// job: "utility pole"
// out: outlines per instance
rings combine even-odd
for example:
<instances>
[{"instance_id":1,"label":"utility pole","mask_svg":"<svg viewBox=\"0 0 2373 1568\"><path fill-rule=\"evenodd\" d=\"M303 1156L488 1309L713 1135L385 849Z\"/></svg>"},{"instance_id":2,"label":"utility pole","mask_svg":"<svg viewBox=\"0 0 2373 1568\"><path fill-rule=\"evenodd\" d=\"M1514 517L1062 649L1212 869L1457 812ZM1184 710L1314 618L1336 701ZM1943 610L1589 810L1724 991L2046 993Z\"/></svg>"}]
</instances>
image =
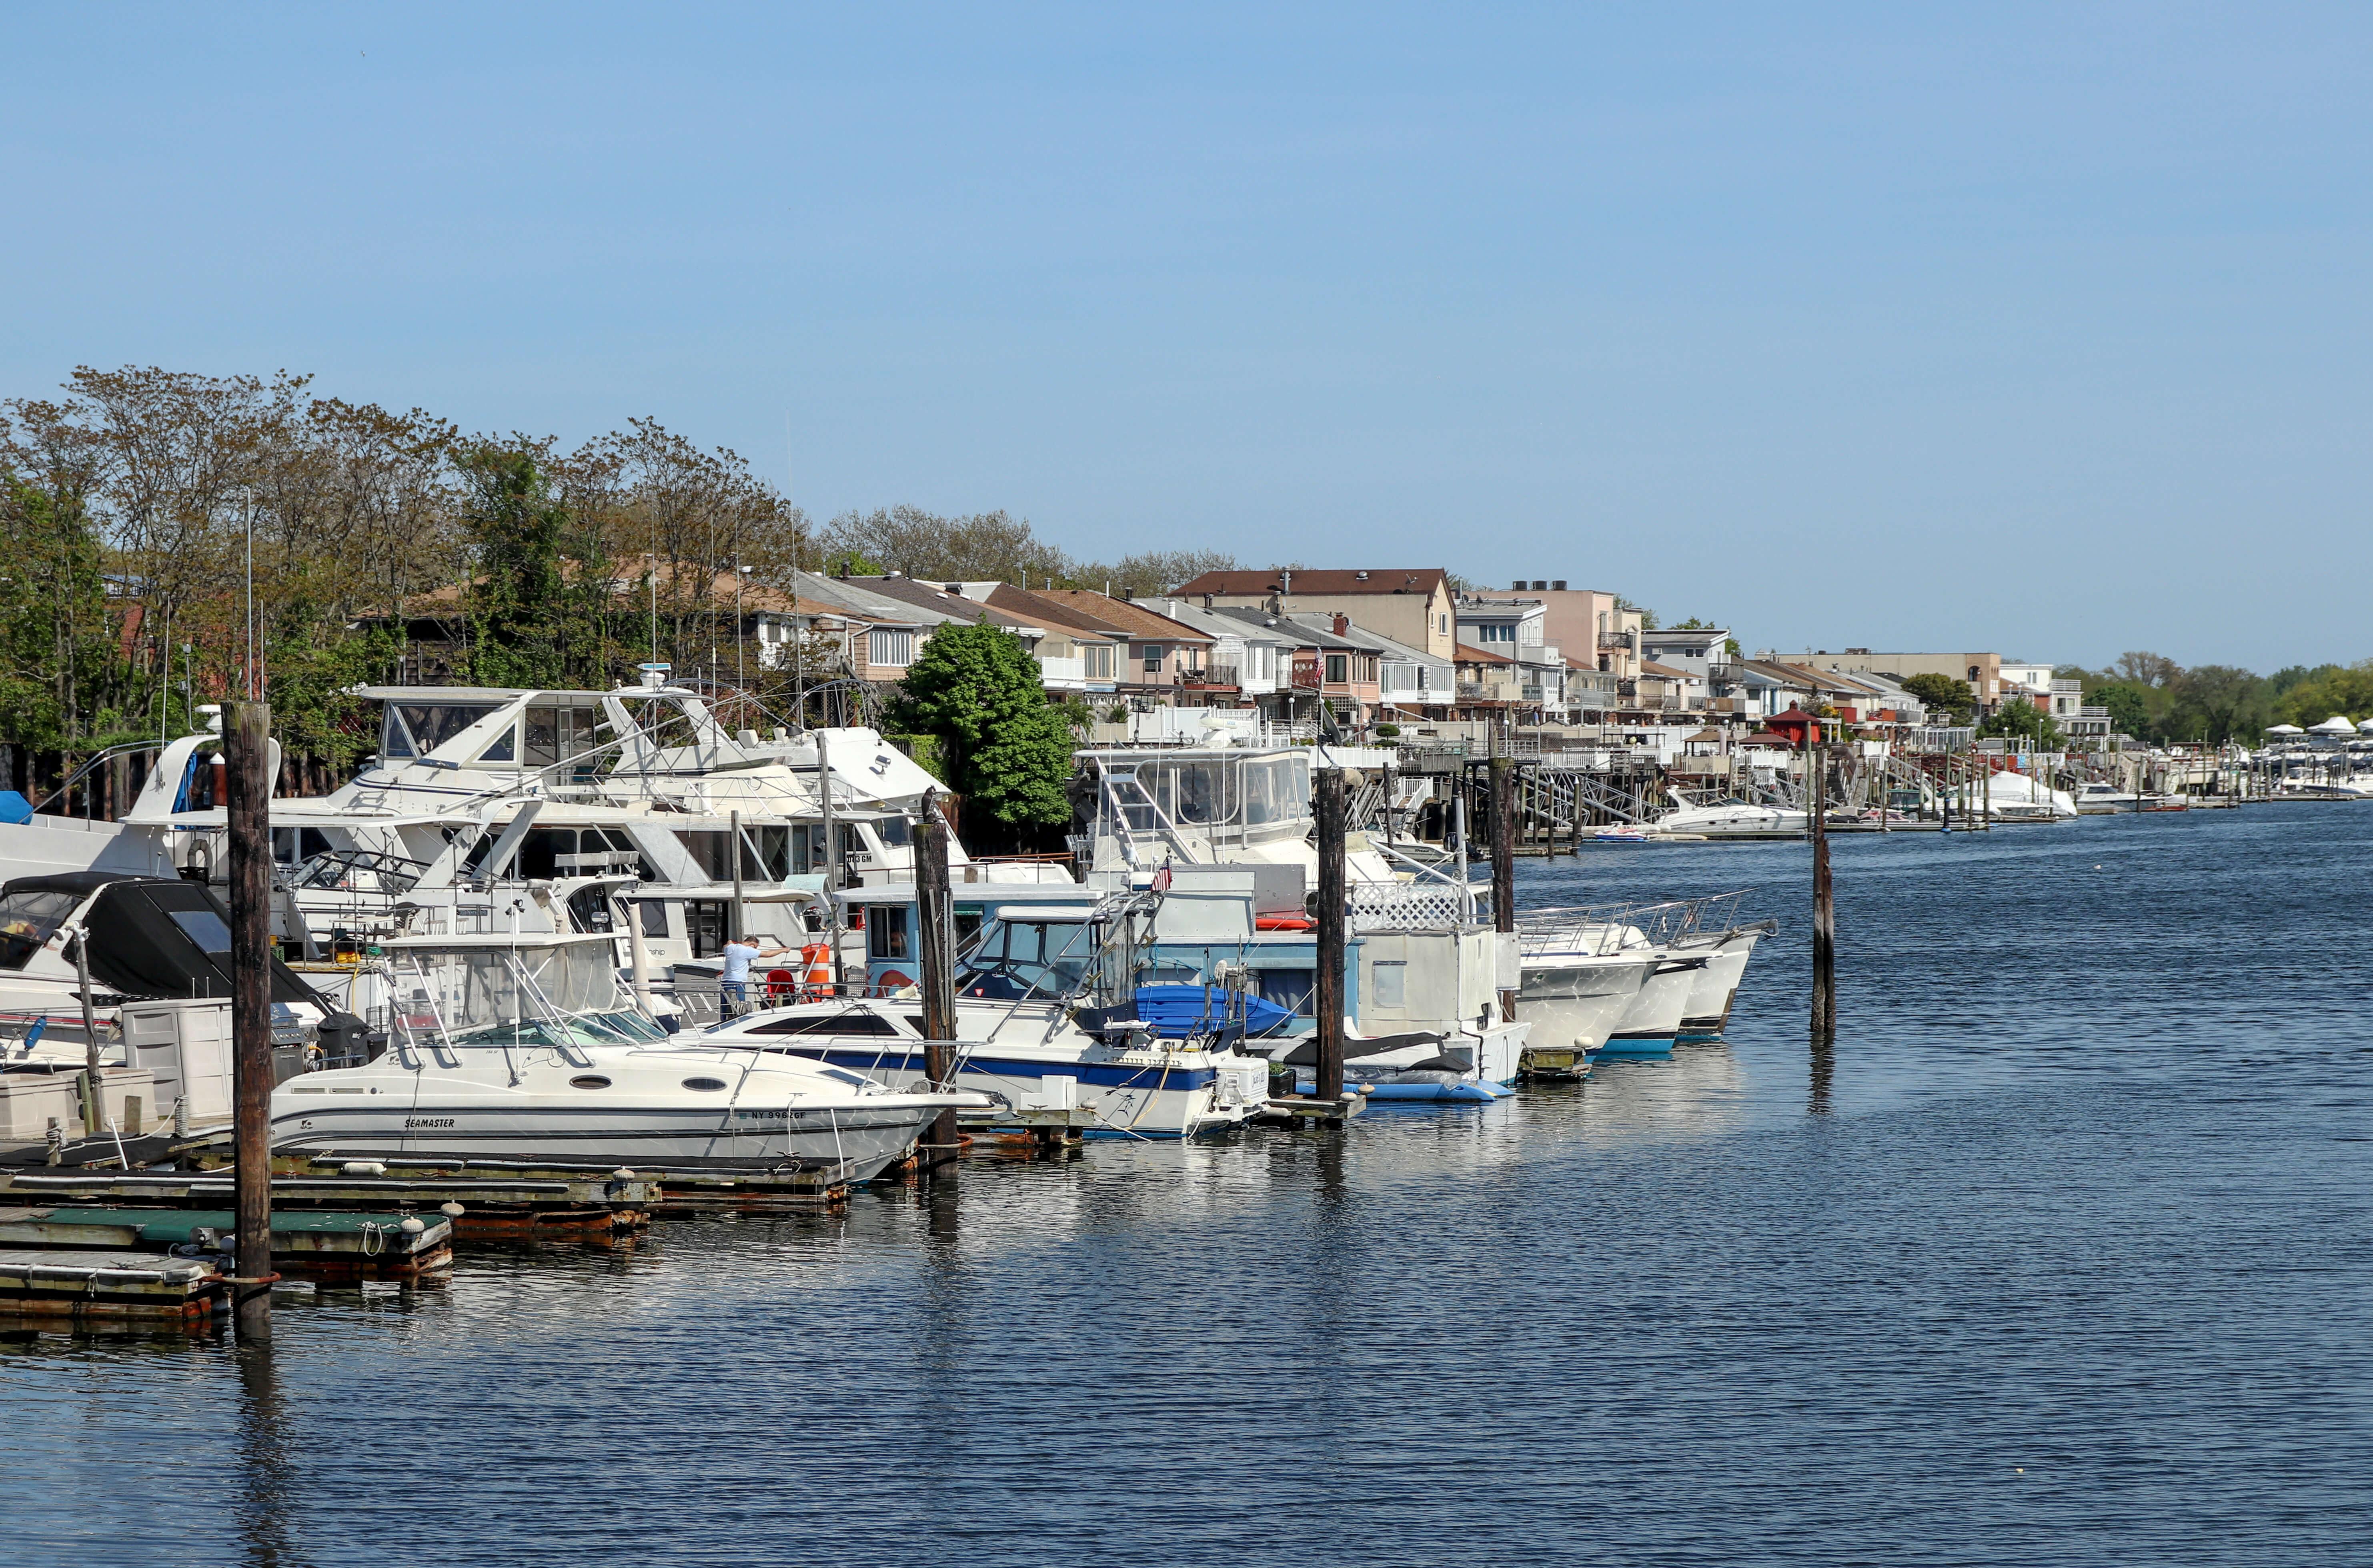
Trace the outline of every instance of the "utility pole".
<instances>
[{"instance_id":1,"label":"utility pole","mask_svg":"<svg viewBox=\"0 0 2373 1568\"><path fill-rule=\"evenodd\" d=\"M1339 1103L1344 1092L1344 973L1348 934L1345 882L1346 826L1344 770L1331 767L1319 770L1314 776L1316 842L1318 860L1315 917L1317 951L1314 1004L1316 1012L1316 1053L1314 1098L1330 1104Z\"/></svg>"},{"instance_id":2,"label":"utility pole","mask_svg":"<svg viewBox=\"0 0 2373 1568\"><path fill-rule=\"evenodd\" d=\"M268 1340L271 1336L271 1097L274 1085L270 1025L271 954L268 924L271 885L269 742L270 708L265 703L247 702L230 706L225 729L228 766L227 771L232 992L233 1091L238 1281L233 1286L234 1320L241 1340Z\"/></svg>"},{"instance_id":3,"label":"utility pole","mask_svg":"<svg viewBox=\"0 0 2373 1568\"><path fill-rule=\"evenodd\" d=\"M950 1088L954 1071L955 1020L953 963L954 938L950 884L948 827L939 807L940 790L927 790L913 839L926 1077L936 1091ZM920 1165L926 1171L956 1158L959 1146L955 1110L941 1109L932 1125Z\"/></svg>"}]
</instances>

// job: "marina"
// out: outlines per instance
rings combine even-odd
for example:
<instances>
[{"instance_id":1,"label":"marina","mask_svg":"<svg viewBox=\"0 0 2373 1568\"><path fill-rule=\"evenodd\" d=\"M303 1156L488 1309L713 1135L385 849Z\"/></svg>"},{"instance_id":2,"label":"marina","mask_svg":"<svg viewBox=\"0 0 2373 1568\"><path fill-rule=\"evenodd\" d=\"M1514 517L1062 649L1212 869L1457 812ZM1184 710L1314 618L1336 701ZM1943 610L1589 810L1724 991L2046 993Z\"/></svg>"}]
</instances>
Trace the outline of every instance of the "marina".
<instances>
[{"instance_id":1,"label":"marina","mask_svg":"<svg viewBox=\"0 0 2373 1568\"><path fill-rule=\"evenodd\" d=\"M278 1286L274 1382L263 1392L231 1375L175 1394L192 1368L232 1356L226 1335L124 1340L95 1364L61 1318L23 1317L1 1361L33 1474L95 1466L130 1503L97 1546L169 1517L133 1480L159 1473L148 1446L77 1435L93 1408L170 1398L190 1433L222 1438L181 1474L180 1528L223 1541L268 1498L290 1549L338 1562L337 1539L392 1523L333 1470L290 1464L296 1447L332 1447L396 1489L434 1476L479 1523L455 1561L625 1550L640 1527L603 1514L553 1513L492 1473L449 1474L335 1388L400 1360L414 1378L407 1419L523 1443L561 1419L586 1440L554 1456L544 1484L597 1484L629 1435L696 1457L713 1484L748 1490L766 1530L801 1529L820 1559L864 1557L910 1504L891 1456L922 1445L949 1478L925 1515L950 1531L1001 1496L1005 1508L969 1550L985 1562L1034 1562L1046 1535L1122 1561L1149 1529L1189 1555L1241 1539L1227 1478L1195 1470L1125 1523L1082 1501L1126 1480L1191 1410L1194 1437L1280 1467L1319 1418L1263 1383L1333 1384L1357 1420L1413 1400L1426 1425L1362 1448L1407 1476L1444 1480L1482 1461L1516 1486L1546 1486L1579 1432L1632 1546L1683 1550L1717 1507L1783 1551L1822 1552L1836 1532L1780 1502L1804 1453L1828 1450L1819 1489L1837 1509L1946 1522L1971 1497L2048 1469L2073 1498L2159 1496L2116 1455L2144 1432L2188 1481L2153 1527L2075 1503L1993 1530L1994 1547L2048 1554L2091 1541L2166 1556L2192 1531L2264 1540L2267 1500L2315 1498L2353 1450L2319 1415L2353 1352L2296 1356L2365 1280L2350 1221L2363 1105L2344 997L2367 917L2316 870L2334 849L2373 849L2373 820L2243 810L2200 822L2127 813L2047 833L1856 838L1838 844L1841 1000L1836 1045L1808 1054L1795 988L1745 985L1723 1037L1481 1104L1374 1106L1339 1132L1254 1126L1183 1143L1100 1138L1057 1160L967 1158L956 1181L864 1187L840 1208L662 1219L601 1242L458 1237L437 1281ZM1750 976L1803 968L1804 846L1704 843L1664 851L1660 878L1754 883L1779 930L1760 941ZM2259 985L2209 963L2223 922L2179 895L2203 880L2250 900L2290 888L2268 933L2295 955L2288 1024L2249 1023ZM968 1399L1089 1423L1116 1443L1083 1453L1060 1488L1039 1484L999 1422L941 1426L927 1411L952 1357ZM1454 1504L1408 1522L1412 1553L1583 1549L1602 1527ZM1282 1467L1268 1486L1275 1543L1326 1562L1365 1507ZM1585 856L1518 866L1523 907L1603 908L1634 889L1639 861ZM787 1403L800 1411L819 1487L782 1491L771 1465L719 1433L753 1429ZM1953 1436L1907 1421L1892 1457L1837 1441L1893 1409L1862 1383L1877 1371L1960 1420ZM1179 1335L1252 1281L1262 1294L1260 1357ZM1103 1368L1164 1365L1248 1384L1192 1394L1125 1387L1062 1360L1093 1338ZM1594 1312L1621 1323L1582 1359L1557 1313L1586 1246ZM1477 1343L1457 1378L1412 1380L1399 1341L1413 1334ZM2256 1435L2321 1434L2244 1475L2213 1461L2245 1422ZM2240 1099L2201 1096L2198 1018L2232 1020L2215 1053ZM1976 975L2028 975L2016 993L1917 962L1949 935ZM2250 1383L2245 1411L2204 1398L2179 1412L2133 1377L2185 1391ZM1330 1303L1349 1293L1397 1325L1392 1340L1342 1331ZM737 1376L696 1413L647 1392L699 1383L721 1360ZM2069 908L2062 964L2026 965L2028 930ZM2001 1403L2005 1371L2070 1393L2074 1405ZM1237 1260L1290 1241L1321 1261L1250 1276ZM259 1397L278 1413L269 1445L234 1441ZM1479 1414L1454 1464L1425 1433ZM2336 1519L2285 1527L2282 1541L2338 1541ZM1962 1477L1941 1502L1910 1487L1911 1471ZM1576 1235L1574 1191L1620 1246ZM631 1367L585 1356L587 1343L637 1346ZM1677 1387L1693 1457L1666 1442ZM718 1522L700 1531L712 1550L754 1539ZM2171 911L2146 933L2121 911ZM2210 1331L2239 1306L2252 1333Z\"/></svg>"}]
</instances>

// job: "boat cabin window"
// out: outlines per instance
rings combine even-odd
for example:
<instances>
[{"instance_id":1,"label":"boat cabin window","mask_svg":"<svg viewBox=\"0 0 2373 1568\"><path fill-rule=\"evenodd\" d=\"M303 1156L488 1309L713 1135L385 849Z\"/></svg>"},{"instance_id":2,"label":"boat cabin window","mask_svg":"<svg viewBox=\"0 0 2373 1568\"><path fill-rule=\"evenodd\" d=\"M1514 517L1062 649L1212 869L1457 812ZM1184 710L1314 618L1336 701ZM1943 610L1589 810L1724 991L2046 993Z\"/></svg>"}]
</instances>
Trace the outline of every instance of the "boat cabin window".
<instances>
[{"instance_id":1,"label":"boat cabin window","mask_svg":"<svg viewBox=\"0 0 2373 1568\"><path fill-rule=\"evenodd\" d=\"M684 904L687 937L693 959L701 959L719 955L730 927L731 904L723 901L688 900Z\"/></svg>"},{"instance_id":2,"label":"boat cabin window","mask_svg":"<svg viewBox=\"0 0 2373 1568\"><path fill-rule=\"evenodd\" d=\"M814 1034L863 1036L896 1036L900 1034L892 1020L869 1011L856 1010L834 1013L778 1018L751 1026L745 1033L758 1035L808 1035Z\"/></svg>"},{"instance_id":3,"label":"boat cabin window","mask_svg":"<svg viewBox=\"0 0 2373 1568\"><path fill-rule=\"evenodd\" d=\"M747 881L780 882L792 873L792 828L785 825L744 825L741 836L741 875ZM679 831L678 837L709 882L731 882L735 874L731 842L733 836L730 829L687 829Z\"/></svg>"},{"instance_id":4,"label":"boat cabin window","mask_svg":"<svg viewBox=\"0 0 2373 1568\"><path fill-rule=\"evenodd\" d=\"M172 921L196 944L200 951L209 954L228 954L231 948L230 932L227 922L221 915L211 909L182 909L168 911Z\"/></svg>"},{"instance_id":5,"label":"boat cabin window","mask_svg":"<svg viewBox=\"0 0 2373 1568\"><path fill-rule=\"evenodd\" d=\"M510 763L516 761L516 725L504 727L478 755L477 760L481 762Z\"/></svg>"},{"instance_id":6,"label":"boat cabin window","mask_svg":"<svg viewBox=\"0 0 2373 1568\"><path fill-rule=\"evenodd\" d=\"M657 899L644 899L636 901L642 934L649 939L664 939L670 936L667 902Z\"/></svg>"},{"instance_id":7,"label":"boat cabin window","mask_svg":"<svg viewBox=\"0 0 2373 1568\"><path fill-rule=\"evenodd\" d=\"M1028 995L1052 998L1068 994L1080 984L1093 949L1093 936L1086 922L991 922L977 947L966 956L967 966L956 984L961 994L1007 1000Z\"/></svg>"},{"instance_id":8,"label":"boat cabin window","mask_svg":"<svg viewBox=\"0 0 2373 1568\"><path fill-rule=\"evenodd\" d=\"M0 897L0 970L22 970L34 954L40 951L71 914L79 901L78 895L65 891L25 891Z\"/></svg>"},{"instance_id":9,"label":"boat cabin window","mask_svg":"<svg viewBox=\"0 0 2373 1568\"><path fill-rule=\"evenodd\" d=\"M585 887L571 895L567 901L571 929L580 933L609 932L614 930L614 920L610 901L602 887Z\"/></svg>"},{"instance_id":10,"label":"boat cabin window","mask_svg":"<svg viewBox=\"0 0 2373 1568\"><path fill-rule=\"evenodd\" d=\"M882 845L888 849L906 848L911 841L909 822L904 817L886 817L873 824L874 830Z\"/></svg>"},{"instance_id":11,"label":"boat cabin window","mask_svg":"<svg viewBox=\"0 0 2373 1568\"><path fill-rule=\"evenodd\" d=\"M326 834L318 828L273 828L274 859L282 865L295 865L330 852L332 846Z\"/></svg>"},{"instance_id":12,"label":"boat cabin window","mask_svg":"<svg viewBox=\"0 0 2373 1568\"><path fill-rule=\"evenodd\" d=\"M867 922L868 957L871 960L905 960L909 956L911 942L909 930L913 912L906 907L885 907L876 908L873 918Z\"/></svg>"},{"instance_id":13,"label":"boat cabin window","mask_svg":"<svg viewBox=\"0 0 2373 1568\"><path fill-rule=\"evenodd\" d=\"M531 766L548 766L580 757L599 744L595 731L602 722L602 711L598 706L558 706L538 705L527 708L525 730L525 762Z\"/></svg>"},{"instance_id":14,"label":"boat cabin window","mask_svg":"<svg viewBox=\"0 0 2373 1568\"><path fill-rule=\"evenodd\" d=\"M1315 1017L1315 969L1263 969L1257 972L1260 999L1282 1008L1294 1016Z\"/></svg>"},{"instance_id":15,"label":"boat cabin window","mask_svg":"<svg viewBox=\"0 0 2373 1568\"><path fill-rule=\"evenodd\" d=\"M497 710L497 704L389 704L385 709L381 754L389 757L424 755L445 744L472 725Z\"/></svg>"}]
</instances>

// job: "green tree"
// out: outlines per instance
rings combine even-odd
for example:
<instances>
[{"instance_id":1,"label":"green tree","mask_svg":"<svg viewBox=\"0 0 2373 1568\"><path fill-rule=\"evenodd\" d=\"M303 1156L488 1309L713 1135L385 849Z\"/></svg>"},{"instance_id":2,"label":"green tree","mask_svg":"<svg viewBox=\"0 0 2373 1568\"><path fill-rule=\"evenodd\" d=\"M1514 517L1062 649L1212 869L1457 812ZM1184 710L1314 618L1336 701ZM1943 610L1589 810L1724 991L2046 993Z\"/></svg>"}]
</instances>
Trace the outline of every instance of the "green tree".
<instances>
[{"instance_id":1,"label":"green tree","mask_svg":"<svg viewBox=\"0 0 2373 1568\"><path fill-rule=\"evenodd\" d=\"M1968 724L1974 715L1976 704L1973 692L1967 683L1941 673L1921 673L1905 678L1901 683L1904 690L1923 703L1934 714L1946 714L1953 724Z\"/></svg>"},{"instance_id":2,"label":"green tree","mask_svg":"<svg viewBox=\"0 0 2373 1568\"><path fill-rule=\"evenodd\" d=\"M1996 713L1987 717L1975 731L1980 738L2006 737L2026 740L2038 751L2057 751L2064 748L2066 738L2054 718L2047 711L2028 701L2006 701Z\"/></svg>"},{"instance_id":3,"label":"green tree","mask_svg":"<svg viewBox=\"0 0 2373 1568\"><path fill-rule=\"evenodd\" d=\"M563 544L567 520L531 452L481 445L460 454L456 463L468 487L462 519L476 557L477 577L469 589L470 673L475 683L499 686L557 686L562 683L566 580Z\"/></svg>"},{"instance_id":4,"label":"green tree","mask_svg":"<svg viewBox=\"0 0 2373 1568\"><path fill-rule=\"evenodd\" d=\"M2248 670L2227 666L2209 665L2179 672L2168 683L2173 701L2164 727L2171 738L2198 739L2220 744L2239 734L2254 737L2265 725L2270 709L2265 679Z\"/></svg>"},{"instance_id":5,"label":"green tree","mask_svg":"<svg viewBox=\"0 0 2373 1568\"><path fill-rule=\"evenodd\" d=\"M2113 731L2139 739L2150 735L2154 729L2151 695L2145 688L2126 682L2111 682L2089 688L2086 695L2088 701L2108 709Z\"/></svg>"},{"instance_id":6,"label":"green tree","mask_svg":"<svg viewBox=\"0 0 2373 1568\"><path fill-rule=\"evenodd\" d=\"M2284 720L2305 728L2337 714L2355 721L2373 715L2373 659L2346 667L2327 664L2315 670L2281 694L2277 712Z\"/></svg>"},{"instance_id":7,"label":"green tree","mask_svg":"<svg viewBox=\"0 0 2373 1568\"><path fill-rule=\"evenodd\" d=\"M1039 668L1018 637L991 625L953 623L940 627L916 656L887 718L892 730L937 737L943 776L964 797L967 822L992 820L1016 837L1070 821L1071 808L1064 790L1074 744L1070 713L1047 700Z\"/></svg>"}]
</instances>

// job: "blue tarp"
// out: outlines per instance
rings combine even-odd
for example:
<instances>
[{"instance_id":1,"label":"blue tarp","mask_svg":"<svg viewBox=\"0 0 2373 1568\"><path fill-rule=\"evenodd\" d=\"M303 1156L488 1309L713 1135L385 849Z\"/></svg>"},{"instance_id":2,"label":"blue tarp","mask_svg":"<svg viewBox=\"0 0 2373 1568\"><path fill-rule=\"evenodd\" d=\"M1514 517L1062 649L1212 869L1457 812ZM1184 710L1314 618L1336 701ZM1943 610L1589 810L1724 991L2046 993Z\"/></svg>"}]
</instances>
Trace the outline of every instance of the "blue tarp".
<instances>
[{"instance_id":1,"label":"blue tarp","mask_svg":"<svg viewBox=\"0 0 2373 1568\"><path fill-rule=\"evenodd\" d=\"M0 790L0 824L21 825L29 823L33 814L29 802L23 794L16 790Z\"/></svg>"},{"instance_id":2,"label":"blue tarp","mask_svg":"<svg viewBox=\"0 0 2373 1568\"><path fill-rule=\"evenodd\" d=\"M1228 1025L1229 993L1216 987L1208 990L1200 985L1172 984L1140 987L1136 993L1137 1017L1152 1026L1157 1037L1179 1038L1213 1033ZM1246 1035L1260 1036L1277 1027L1292 1016L1286 1009L1255 995L1242 997L1244 1028Z\"/></svg>"}]
</instances>

